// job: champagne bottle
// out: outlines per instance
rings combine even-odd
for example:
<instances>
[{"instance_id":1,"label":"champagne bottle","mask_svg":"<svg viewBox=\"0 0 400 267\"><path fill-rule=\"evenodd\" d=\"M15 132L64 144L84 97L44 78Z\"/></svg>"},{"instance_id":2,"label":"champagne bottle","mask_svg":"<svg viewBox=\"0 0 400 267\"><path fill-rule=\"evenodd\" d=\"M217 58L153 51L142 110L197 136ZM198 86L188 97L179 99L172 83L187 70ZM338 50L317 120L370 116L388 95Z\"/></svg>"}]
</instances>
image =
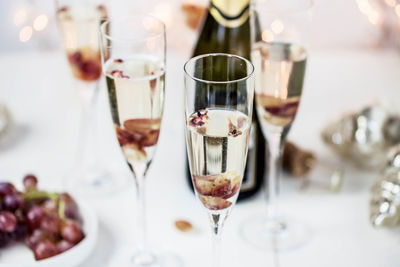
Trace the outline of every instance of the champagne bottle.
<instances>
[{"instance_id":1,"label":"champagne bottle","mask_svg":"<svg viewBox=\"0 0 400 267\"><path fill-rule=\"evenodd\" d=\"M201 31L196 45L194 49L193 56L209 53L228 53L238 55L250 59L251 40L250 17L250 0L211 0L209 8ZM246 167L239 196L239 200L252 196L260 190L263 180L265 161L265 141L262 134L256 117L257 114L254 108L253 113L253 120ZM201 108L202 102L206 96L198 95L196 98L196 107ZM190 186L192 186L189 168L187 163L187 175ZM255 31L257 32L258 28L256 24ZM242 70L235 70L239 72Z\"/></svg>"}]
</instances>

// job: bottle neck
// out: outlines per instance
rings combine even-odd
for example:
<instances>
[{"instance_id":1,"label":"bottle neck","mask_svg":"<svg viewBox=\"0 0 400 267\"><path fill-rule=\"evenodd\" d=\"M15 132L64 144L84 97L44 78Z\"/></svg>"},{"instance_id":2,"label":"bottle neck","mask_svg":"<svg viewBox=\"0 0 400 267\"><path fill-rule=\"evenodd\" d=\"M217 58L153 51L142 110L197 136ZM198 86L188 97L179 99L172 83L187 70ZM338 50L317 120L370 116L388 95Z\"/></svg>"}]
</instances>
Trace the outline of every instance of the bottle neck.
<instances>
[{"instance_id":1,"label":"bottle neck","mask_svg":"<svg viewBox=\"0 0 400 267\"><path fill-rule=\"evenodd\" d=\"M246 22L249 17L250 11L249 13L249 8L250 0L211 0L209 11L210 13L218 23L226 27L230 28L234 28L239 27Z\"/></svg>"}]
</instances>

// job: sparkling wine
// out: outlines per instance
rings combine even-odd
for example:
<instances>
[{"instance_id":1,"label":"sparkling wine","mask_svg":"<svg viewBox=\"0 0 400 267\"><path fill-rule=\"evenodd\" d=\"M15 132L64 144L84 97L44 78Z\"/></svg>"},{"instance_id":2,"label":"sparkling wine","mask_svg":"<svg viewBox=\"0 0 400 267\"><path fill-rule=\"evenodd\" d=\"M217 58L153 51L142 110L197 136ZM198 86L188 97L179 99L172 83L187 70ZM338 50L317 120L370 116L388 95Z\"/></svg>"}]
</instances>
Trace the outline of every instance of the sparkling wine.
<instances>
[{"instance_id":1,"label":"sparkling wine","mask_svg":"<svg viewBox=\"0 0 400 267\"><path fill-rule=\"evenodd\" d=\"M61 34L63 45L66 51L68 60L70 64L73 74L77 79L88 82L98 80L101 75L101 61L98 36L99 26L107 17L107 9L102 5L80 5L78 6L66 6L60 7L57 11L57 18Z\"/></svg>"},{"instance_id":2,"label":"sparkling wine","mask_svg":"<svg viewBox=\"0 0 400 267\"><path fill-rule=\"evenodd\" d=\"M159 137L164 100L164 65L156 58L142 55L139 55L124 59L111 59L106 63L105 72L107 83L110 107L115 128L119 143L125 157L129 163L138 162L147 162L151 160Z\"/></svg>"},{"instance_id":3,"label":"sparkling wine","mask_svg":"<svg viewBox=\"0 0 400 267\"><path fill-rule=\"evenodd\" d=\"M257 112L261 121L262 128L266 129L269 127L289 127L293 121L297 112L303 85L303 80L306 63L306 53L303 48L294 44L286 43L271 43L259 42L253 47L251 57L256 70L255 76L256 78L256 102Z\"/></svg>"},{"instance_id":4,"label":"sparkling wine","mask_svg":"<svg viewBox=\"0 0 400 267\"><path fill-rule=\"evenodd\" d=\"M210 0L210 4L197 42L194 48L193 56L209 53L228 53L238 55L250 59L251 34L251 30L254 30L260 37L258 21L253 29L251 29L250 16L250 0ZM243 178L243 183L240 190L239 200L253 196L260 190L263 179L265 163L265 141L261 132L255 110L254 112L249 143L247 162ZM198 107L202 107L204 102L206 102L207 96L203 95L200 89L196 99ZM188 170L188 178L190 181L190 174Z\"/></svg>"},{"instance_id":5,"label":"sparkling wine","mask_svg":"<svg viewBox=\"0 0 400 267\"><path fill-rule=\"evenodd\" d=\"M248 116L238 111L222 109L209 109L207 110L201 110L191 115L187 122L186 132L187 136L187 146L193 184L197 195L205 207L211 210L221 210L229 208L236 200L238 195L245 167L247 154L247 150L250 134L250 122Z\"/></svg>"}]
</instances>

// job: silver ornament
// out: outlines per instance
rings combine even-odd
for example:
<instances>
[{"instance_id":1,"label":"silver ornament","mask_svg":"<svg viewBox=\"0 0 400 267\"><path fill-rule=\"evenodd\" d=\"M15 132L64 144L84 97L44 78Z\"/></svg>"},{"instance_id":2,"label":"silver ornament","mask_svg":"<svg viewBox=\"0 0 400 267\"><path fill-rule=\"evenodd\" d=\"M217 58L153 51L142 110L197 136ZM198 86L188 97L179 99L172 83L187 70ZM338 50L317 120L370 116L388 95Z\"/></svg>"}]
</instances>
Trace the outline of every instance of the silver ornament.
<instances>
[{"instance_id":1,"label":"silver ornament","mask_svg":"<svg viewBox=\"0 0 400 267\"><path fill-rule=\"evenodd\" d=\"M372 187L372 195L370 203L370 217L371 223L375 226L383 226L392 227L400 225L400 145L393 147L389 154L389 158L387 166L380 177Z\"/></svg>"},{"instance_id":2,"label":"silver ornament","mask_svg":"<svg viewBox=\"0 0 400 267\"><path fill-rule=\"evenodd\" d=\"M332 122L325 127L322 132L322 139L327 144L336 152L342 156L351 160L359 166L369 168L383 167L384 165L388 149L395 144L400 143L400 114L391 113L384 107L380 105L372 105L364 108L358 112L353 113L342 116L339 120Z\"/></svg>"}]
</instances>

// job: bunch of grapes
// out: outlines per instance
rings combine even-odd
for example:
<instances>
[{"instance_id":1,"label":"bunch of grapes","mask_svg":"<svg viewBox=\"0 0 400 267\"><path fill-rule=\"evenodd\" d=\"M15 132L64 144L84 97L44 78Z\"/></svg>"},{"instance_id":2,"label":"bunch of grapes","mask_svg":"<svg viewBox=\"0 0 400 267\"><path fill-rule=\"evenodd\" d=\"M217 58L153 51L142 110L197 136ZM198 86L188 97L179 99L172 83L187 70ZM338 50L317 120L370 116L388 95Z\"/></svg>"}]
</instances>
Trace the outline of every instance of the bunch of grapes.
<instances>
[{"instance_id":1,"label":"bunch of grapes","mask_svg":"<svg viewBox=\"0 0 400 267\"><path fill-rule=\"evenodd\" d=\"M6 182L0 182L0 248L4 247L11 242L23 241L33 252L36 260L48 258L61 253L71 248L80 242L84 238L84 234L82 230L82 220L80 216L77 204L69 194L65 193L55 193L39 191L37 186L38 182L37 178L33 175L26 175L23 180L24 192L18 192L13 184Z\"/></svg>"}]
</instances>

